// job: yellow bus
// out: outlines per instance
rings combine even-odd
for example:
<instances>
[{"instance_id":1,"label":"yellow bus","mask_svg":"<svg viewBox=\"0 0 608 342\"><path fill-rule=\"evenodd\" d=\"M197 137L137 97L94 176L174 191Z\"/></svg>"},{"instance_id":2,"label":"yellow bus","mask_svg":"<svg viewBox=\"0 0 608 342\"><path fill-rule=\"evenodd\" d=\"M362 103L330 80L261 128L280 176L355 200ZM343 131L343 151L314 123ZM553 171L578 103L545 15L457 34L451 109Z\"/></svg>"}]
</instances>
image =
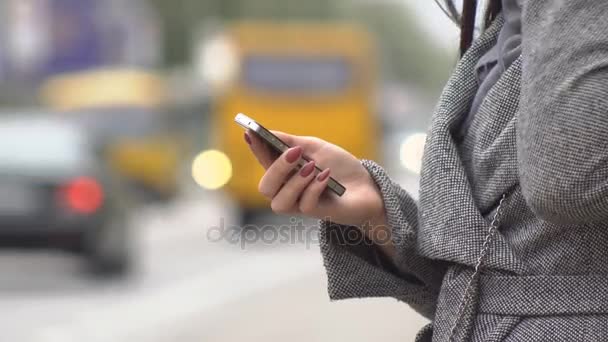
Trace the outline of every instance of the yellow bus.
<instances>
[{"instance_id":1,"label":"yellow bus","mask_svg":"<svg viewBox=\"0 0 608 342\"><path fill-rule=\"evenodd\" d=\"M341 146L360 158L377 158L378 140L378 119L374 112L374 103L377 73L375 66L374 48L368 32L351 24L305 23L241 22L230 27L224 37L224 50L230 47L236 68L233 77L214 101L213 126L211 130L216 136L216 147L227 156L233 172L224 189L240 206L245 214L268 207L268 201L258 193L257 186L263 172L243 141L243 130L232 121L237 113L244 112L269 128L283 131L298 135L314 135ZM229 55L218 53L215 58Z\"/></svg>"}]
</instances>

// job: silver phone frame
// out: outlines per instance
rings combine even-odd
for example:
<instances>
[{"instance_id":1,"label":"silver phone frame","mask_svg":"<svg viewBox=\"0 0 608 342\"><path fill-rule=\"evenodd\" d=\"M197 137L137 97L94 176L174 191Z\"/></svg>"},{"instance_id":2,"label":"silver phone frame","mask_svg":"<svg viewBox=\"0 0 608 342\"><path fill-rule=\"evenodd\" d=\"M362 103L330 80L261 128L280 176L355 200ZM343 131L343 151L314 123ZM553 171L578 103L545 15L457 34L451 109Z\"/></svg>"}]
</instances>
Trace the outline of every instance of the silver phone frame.
<instances>
[{"instance_id":1,"label":"silver phone frame","mask_svg":"<svg viewBox=\"0 0 608 342\"><path fill-rule=\"evenodd\" d=\"M245 129L253 131L255 133L265 141L278 152L282 153L291 147L288 145L267 129L253 119L242 113L238 113L235 118L235 122ZM327 187L338 196L342 196L347 191L345 187L332 177L330 177L328 182ZM299 167L303 166L311 160L304 156L303 156L298 163ZM315 165L318 174L324 170Z\"/></svg>"}]
</instances>

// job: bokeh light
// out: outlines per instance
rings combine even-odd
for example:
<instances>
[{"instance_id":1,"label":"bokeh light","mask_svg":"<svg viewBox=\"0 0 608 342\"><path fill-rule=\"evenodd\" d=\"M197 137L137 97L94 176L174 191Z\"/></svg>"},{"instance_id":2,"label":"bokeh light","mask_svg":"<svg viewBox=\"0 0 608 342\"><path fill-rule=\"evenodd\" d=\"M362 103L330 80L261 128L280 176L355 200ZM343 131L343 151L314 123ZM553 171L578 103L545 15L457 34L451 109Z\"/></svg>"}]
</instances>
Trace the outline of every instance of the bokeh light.
<instances>
[{"instance_id":1,"label":"bokeh light","mask_svg":"<svg viewBox=\"0 0 608 342\"><path fill-rule=\"evenodd\" d=\"M197 66L198 71L202 78L212 86L217 87L222 87L227 85L236 75L238 68L238 63L235 48L230 40L224 36L217 36L203 43L200 47L199 58Z\"/></svg>"},{"instance_id":2,"label":"bokeh light","mask_svg":"<svg viewBox=\"0 0 608 342\"><path fill-rule=\"evenodd\" d=\"M426 138L426 134L422 133L415 133L405 138L401 145L400 150L400 160L403 167L416 174L419 174L421 169L422 163L422 159Z\"/></svg>"},{"instance_id":3,"label":"bokeh light","mask_svg":"<svg viewBox=\"0 0 608 342\"><path fill-rule=\"evenodd\" d=\"M223 152L215 150L208 150L202 152L196 156L192 164L192 176L197 184L206 189L213 190L221 188L229 181L232 176L232 165L228 157Z\"/></svg>"}]
</instances>

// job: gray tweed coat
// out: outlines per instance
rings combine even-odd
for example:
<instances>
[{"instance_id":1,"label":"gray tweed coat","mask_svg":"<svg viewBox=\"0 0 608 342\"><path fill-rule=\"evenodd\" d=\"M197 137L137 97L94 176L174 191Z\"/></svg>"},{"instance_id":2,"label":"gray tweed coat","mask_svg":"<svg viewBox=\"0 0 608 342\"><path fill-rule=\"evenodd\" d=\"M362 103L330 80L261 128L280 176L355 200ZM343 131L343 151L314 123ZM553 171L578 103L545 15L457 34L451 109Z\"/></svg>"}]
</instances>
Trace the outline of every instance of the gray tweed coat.
<instances>
[{"instance_id":1,"label":"gray tweed coat","mask_svg":"<svg viewBox=\"0 0 608 342\"><path fill-rule=\"evenodd\" d=\"M455 138L460 123L467 112L477 88L474 67L480 56L494 44L503 20L499 17L462 58L441 97L432 121L426 143L418 204L388 176L381 167L370 161L363 162L382 191L398 257L392 262L386 262L366 240L357 238L358 229L322 222L321 249L328 276L329 294L332 299L379 296L391 296L406 303L433 321L418 334L417 341L608 341L608 0L522 0L522 54L491 89L462 141ZM479 276L472 284L470 300L466 301L463 310L458 310L500 199L505 195L497 230ZM453 336L449 334L458 316L460 321Z\"/></svg>"}]
</instances>

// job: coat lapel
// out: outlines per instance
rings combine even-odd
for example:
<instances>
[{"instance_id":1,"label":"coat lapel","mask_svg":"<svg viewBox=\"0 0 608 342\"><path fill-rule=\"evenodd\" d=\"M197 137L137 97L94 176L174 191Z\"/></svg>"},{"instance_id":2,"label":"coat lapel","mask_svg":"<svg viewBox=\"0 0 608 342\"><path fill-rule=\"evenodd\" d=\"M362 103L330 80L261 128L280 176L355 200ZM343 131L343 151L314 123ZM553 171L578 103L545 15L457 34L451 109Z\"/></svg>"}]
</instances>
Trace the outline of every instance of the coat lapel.
<instances>
[{"instance_id":1,"label":"coat lapel","mask_svg":"<svg viewBox=\"0 0 608 342\"><path fill-rule=\"evenodd\" d=\"M454 140L453 134L468 111L478 87L474 69L480 57L494 45L504 20L500 15L495 22L477 39L467 53L462 57L439 100L426 141L420 185L420 199L418 248L421 254L431 258L437 258L471 265L475 264L478 252L484 240L488 223L475 204L469 182ZM489 257L488 266L492 265L492 261Z\"/></svg>"}]
</instances>

